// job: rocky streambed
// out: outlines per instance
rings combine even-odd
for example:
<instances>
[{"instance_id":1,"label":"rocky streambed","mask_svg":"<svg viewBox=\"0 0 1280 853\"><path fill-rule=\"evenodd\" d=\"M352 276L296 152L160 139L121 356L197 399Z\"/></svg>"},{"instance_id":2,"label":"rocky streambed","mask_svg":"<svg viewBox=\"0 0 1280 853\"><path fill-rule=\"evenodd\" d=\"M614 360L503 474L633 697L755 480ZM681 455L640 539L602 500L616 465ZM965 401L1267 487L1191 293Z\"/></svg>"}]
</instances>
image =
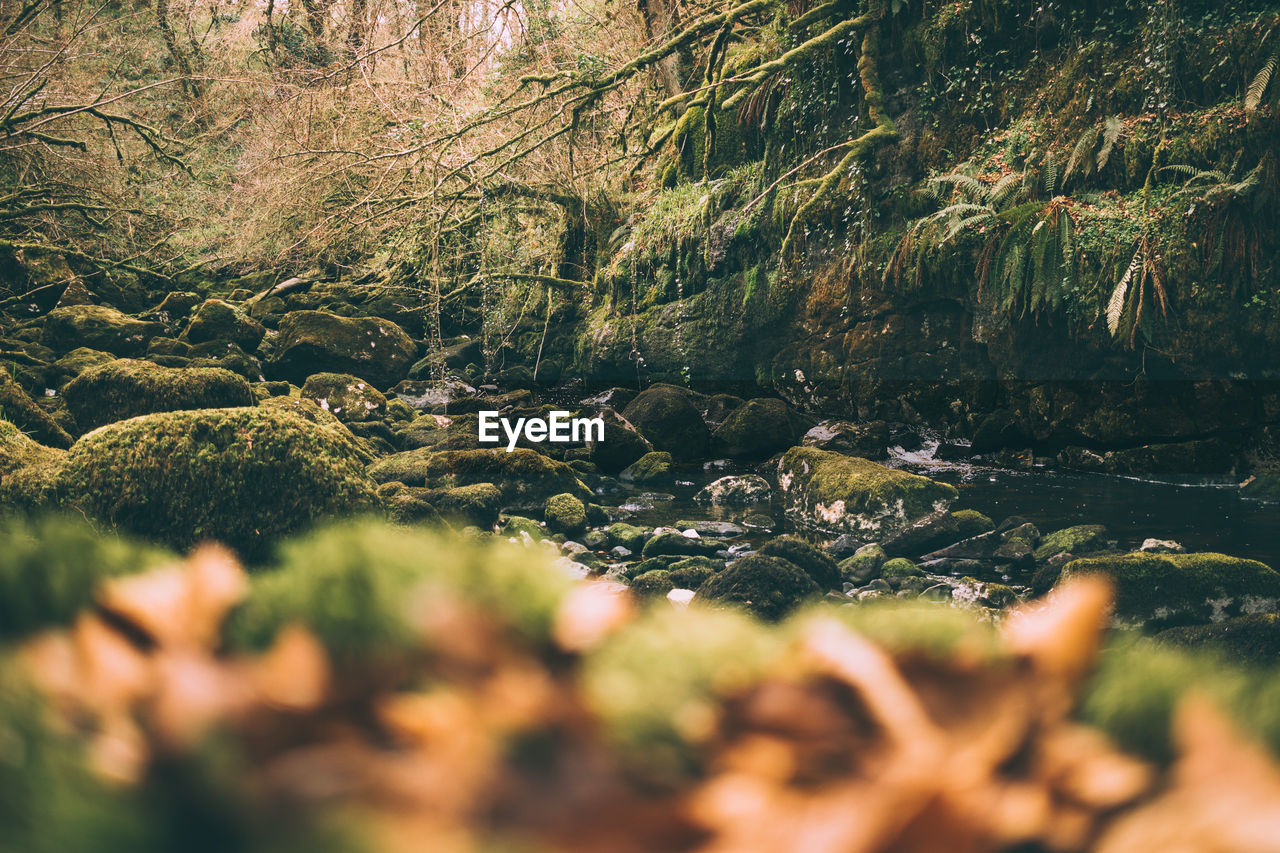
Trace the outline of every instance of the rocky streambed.
<instances>
[{"instance_id":1,"label":"rocky streambed","mask_svg":"<svg viewBox=\"0 0 1280 853\"><path fill-rule=\"evenodd\" d=\"M178 550L208 539L222 540L251 561L266 559L280 538L335 517L373 513L412 525L442 525L555 550L566 572L623 583L644 599L740 607L773 620L820 598L847 605L884 598L915 598L992 613L1079 573L1107 573L1119 587L1118 622L1175 639L1216 639L1254 656L1275 651L1280 593L1280 539L1273 532L1274 505L1244 501L1240 489L1178 486L1040 470L1051 461L1006 450L980 458L963 438L934 435L920 421L820 420L775 398L702 393L675 385L590 390L569 384L554 388L527 366L486 371L480 343L463 337L435 352L390 319L325 311L304 294L223 299L171 292L155 308L129 315L81 295L25 318L8 318L1 344L15 367L2 381L5 422L0 423L0 505L25 512L72 511ZM603 438L561 444L520 437L513 451L479 437L480 412L535 419L556 409L603 420Z\"/></svg>"}]
</instances>

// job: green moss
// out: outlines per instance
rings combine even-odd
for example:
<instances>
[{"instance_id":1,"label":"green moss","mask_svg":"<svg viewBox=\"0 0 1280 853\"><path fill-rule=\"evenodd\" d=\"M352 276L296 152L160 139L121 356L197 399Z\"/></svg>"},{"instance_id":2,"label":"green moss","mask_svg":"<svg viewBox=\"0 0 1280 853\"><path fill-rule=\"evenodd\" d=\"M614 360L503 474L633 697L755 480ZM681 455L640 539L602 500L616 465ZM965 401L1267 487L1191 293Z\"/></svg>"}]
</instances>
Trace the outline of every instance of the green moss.
<instances>
[{"instance_id":1,"label":"green moss","mask_svg":"<svg viewBox=\"0 0 1280 853\"><path fill-rule=\"evenodd\" d=\"M954 487L858 458L809 447L792 447L779 462L779 484L789 513L816 528L835 532L870 533L887 536L924 516L946 507L958 494Z\"/></svg>"},{"instance_id":2,"label":"green moss","mask_svg":"<svg viewBox=\"0 0 1280 853\"><path fill-rule=\"evenodd\" d=\"M302 397L313 400L323 409L345 423L359 423L384 419L387 415L387 398L379 391L360 378L348 374L332 373L317 373L307 378L301 389Z\"/></svg>"},{"instance_id":3,"label":"green moss","mask_svg":"<svg viewBox=\"0 0 1280 853\"><path fill-rule=\"evenodd\" d=\"M14 639L49 626L69 624L78 612L91 604L95 587L102 579L156 567L174 559L171 554L97 531L81 519L50 517L34 520L12 518L0 519L0 540L5 544L0 550L0 639Z\"/></svg>"},{"instance_id":4,"label":"green moss","mask_svg":"<svg viewBox=\"0 0 1280 853\"><path fill-rule=\"evenodd\" d=\"M1260 562L1214 553L1175 554L1133 553L1122 555L1085 558L1072 561L1063 568L1062 579L1092 573L1109 575L1117 585L1116 615L1122 620L1150 627L1217 621L1227 617L1275 610L1280 598L1280 575Z\"/></svg>"},{"instance_id":5,"label":"green moss","mask_svg":"<svg viewBox=\"0 0 1280 853\"><path fill-rule=\"evenodd\" d=\"M119 528L177 548L185 548L205 539L216 539L240 551L248 559L261 559L277 537L306 528L325 518L371 510L375 504L373 485L364 473L361 452L349 436L275 409L235 408L154 414L103 427L80 439L68 454L57 487L65 503Z\"/></svg>"},{"instance_id":6,"label":"green moss","mask_svg":"<svg viewBox=\"0 0 1280 853\"><path fill-rule=\"evenodd\" d=\"M1263 741L1274 751L1280 754L1280 672L1273 667L1263 670L1233 666L1211 650L1187 651L1128 636L1105 650L1079 710L1085 721L1106 731L1121 747L1161 762L1173 758L1169 727L1177 704L1191 692L1210 697L1247 732Z\"/></svg>"},{"instance_id":7,"label":"green moss","mask_svg":"<svg viewBox=\"0 0 1280 853\"><path fill-rule=\"evenodd\" d=\"M369 474L378 483L395 480L415 486L448 487L481 483L492 483L502 492L505 505L537 505L552 495L566 492L585 499L592 495L569 466L528 449L518 448L509 453L498 449L447 450L435 451L429 447L387 456L370 466Z\"/></svg>"},{"instance_id":8,"label":"green moss","mask_svg":"<svg viewBox=\"0 0 1280 853\"><path fill-rule=\"evenodd\" d=\"M499 531L500 535L520 539L526 535L535 541L547 538L548 532L540 523L533 519L517 515L510 515L503 518Z\"/></svg>"},{"instance_id":9,"label":"green moss","mask_svg":"<svg viewBox=\"0 0 1280 853\"><path fill-rule=\"evenodd\" d=\"M340 660L362 667L380 658L403 655L415 648L430 649L431 638L426 628L413 621L433 600L454 601L477 608L517 641L534 645L547 642L557 607L572 584L561 572L525 549L502 544L467 544L452 536L363 522L339 525L282 546L277 568L257 574L248 600L233 617L227 632L233 647L264 648L284 625L296 623L309 627Z\"/></svg>"},{"instance_id":10,"label":"green moss","mask_svg":"<svg viewBox=\"0 0 1280 853\"><path fill-rule=\"evenodd\" d=\"M956 522L958 534L961 539L969 538L995 529L995 525L991 518L975 510L958 510L950 513L951 518Z\"/></svg>"},{"instance_id":11,"label":"green moss","mask_svg":"<svg viewBox=\"0 0 1280 853\"><path fill-rule=\"evenodd\" d=\"M643 547L645 539L651 534L649 530L622 522L618 522L610 525L607 530L612 545L624 547L637 554Z\"/></svg>"},{"instance_id":12,"label":"green moss","mask_svg":"<svg viewBox=\"0 0 1280 853\"><path fill-rule=\"evenodd\" d=\"M1280 614L1266 613L1239 617L1212 624L1178 627L1165 630L1156 635L1155 640L1166 645L1189 648L1212 648L1235 663L1270 665L1280 662Z\"/></svg>"},{"instance_id":13,"label":"green moss","mask_svg":"<svg viewBox=\"0 0 1280 853\"><path fill-rule=\"evenodd\" d=\"M149 339L163 332L160 324L134 319L113 308L94 305L76 305L55 308L46 316L43 334L44 343L55 351L65 353L79 347L86 347L112 353L118 356L134 356L145 351Z\"/></svg>"},{"instance_id":14,"label":"green moss","mask_svg":"<svg viewBox=\"0 0 1280 853\"><path fill-rule=\"evenodd\" d=\"M15 425L4 420L0 420L0 483L5 476L20 468L55 460L63 455L62 452L45 446L34 441Z\"/></svg>"},{"instance_id":15,"label":"green moss","mask_svg":"<svg viewBox=\"0 0 1280 853\"><path fill-rule=\"evenodd\" d=\"M650 485L668 483L672 481L672 455L664 451L650 451L621 471L618 477L623 481L643 485Z\"/></svg>"},{"instance_id":16,"label":"green moss","mask_svg":"<svg viewBox=\"0 0 1280 853\"><path fill-rule=\"evenodd\" d=\"M740 608L765 621L777 621L794 611L806 601L817 597L821 591L818 585L799 567L781 558L756 554L741 559L706 581L697 591L696 600L707 604Z\"/></svg>"},{"instance_id":17,"label":"green moss","mask_svg":"<svg viewBox=\"0 0 1280 853\"><path fill-rule=\"evenodd\" d=\"M146 360L120 359L87 368L62 389L68 408L82 430L87 431L103 425L146 414L184 410L246 406L254 405L256 400L248 383L244 378L222 368L164 368Z\"/></svg>"},{"instance_id":18,"label":"green moss","mask_svg":"<svg viewBox=\"0 0 1280 853\"><path fill-rule=\"evenodd\" d=\"M669 570L650 570L637 575L632 579L630 586L634 593L642 598L661 598L676 587Z\"/></svg>"},{"instance_id":19,"label":"green moss","mask_svg":"<svg viewBox=\"0 0 1280 853\"><path fill-rule=\"evenodd\" d=\"M910 560L903 558L894 558L885 562L880 570L880 576L885 579L919 577L923 576L923 572Z\"/></svg>"},{"instance_id":20,"label":"green moss","mask_svg":"<svg viewBox=\"0 0 1280 853\"><path fill-rule=\"evenodd\" d=\"M405 376L417 357L417 347L401 327L391 321L376 317L346 318L322 311L295 311L285 315L280 322L270 366L276 376L301 385L309 375L325 372L353 374L381 389L389 387Z\"/></svg>"},{"instance_id":21,"label":"green moss","mask_svg":"<svg viewBox=\"0 0 1280 853\"><path fill-rule=\"evenodd\" d=\"M797 434L796 425L787 406L780 400L771 398L752 399L733 411L712 434L713 445L730 457L765 457L791 446Z\"/></svg>"},{"instance_id":22,"label":"green moss","mask_svg":"<svg viewBox=\"0 0 1280 853\"><path fill-rule=\"evenodd\" d=\"M572 536L582 532L586 528L587 522L586 507L580 499L571 494L563 493L549 497L544 504L544 518L549 530Z\"/></svg>"},{"instance_id":23,"label":"green moss","mask_svg":"<svg viewBox=\"0 0 1280 853\"><path fill-rule=\"evenodd\" d=\"M0 370L0 418L13 424L41 443L54 447L63 448L69 447L72 442L71 436L47 413L33 402L26 392L9 374Z\"/></svg>"},{"instance_id":24,"label":"green moss","mask_svg":"<svg viewBox=\"0 0 1280 853\"><path fill-rule=\"evenodd\" d=\"M758 680L783 651L782 638L749 618L735 613L658 608L624 627L588 656L583 665L582 685L590 708L603 724L605 733L631 763L661 777L676 778L696 769L695 744L707 730L719 699L740 692Z\"/></svg>"},{"instance_id":25,"label":"green moss","mask_svg":"<svg viewBox=\"0 0 1280 853\"><path fill-rule=\"evenodd\" d=\"M213 341L233 343L247 351L255 350L265 334L265 328L239 308L222 300L210 299L202 303L196 310L183 334L183 339L192 344L198 344Z\"/></svg>"},{"instance_id":26,"label":"green moss","mask_svg":"<svg viewBox=\"0 0 1280 853\"><path fill-rule=\"evenodd\" d=\"M1106 529L1103 525L1090 524L1092 525L1079 525L1053 532L1043 537L1034 552L1035 559L1040 562L1060 553L1070 553L1077 556L1107 548Z\"/></svg>"},{"instance_id":27,"label":"green moss","mask_svg":"<svg viewBox=\"0 0 1280 853\"><path fill-rule=\"evenodd\" d=\"M840 570L835 561L827 554L808 542L795 536L788 535L772 539L757 552L762 555L778 557L799 567L823 590L838 589L841 583Z\"/></svg>"}]
</instances>

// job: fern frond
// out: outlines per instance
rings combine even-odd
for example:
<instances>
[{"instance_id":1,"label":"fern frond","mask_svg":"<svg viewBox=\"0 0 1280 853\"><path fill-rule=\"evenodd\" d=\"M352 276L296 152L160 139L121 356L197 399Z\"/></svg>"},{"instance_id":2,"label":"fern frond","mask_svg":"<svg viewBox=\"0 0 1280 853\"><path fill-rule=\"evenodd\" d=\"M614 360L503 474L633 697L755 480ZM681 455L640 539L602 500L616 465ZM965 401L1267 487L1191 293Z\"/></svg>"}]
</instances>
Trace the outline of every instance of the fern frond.
<instances>
[{"instance_id":1,"label":"fern frond","mask_svg":"<svg viewBox=\"0 0 1280 853\"><path fill-rule=\"evenodd\" d=\"M1124 126L1119 116L1113 116L1104 121L1103 144L1097 155L1096 162L1098 171L1102 170L1106 165L1113 150L1123 133Z\"/></svg>"},{"instance_id":2,"label":"fern frond","mask_svg":"<svg viewBox=\"0 0 1280 853\"><path fill-rule=\"evenodd\" d=\"M1058 180L1058 171L1056 161L1052 152L1046 154L1044 177L1045 175L1045 191L1047 195L1054 196Z\"/></svg>"},{"instance_id":3,"label":"fern frond","mask_svg":"<svg viewBox=\"0 0 1280 853\"><path fill-rule=\"evenodd\" d=\"M987 199L988 187L980 181L970 176L957 173L950 174L929 178L930 182L939 187L949 184L959 190L968 194L971 199Z\"/></svg>"},{"instance_id":4,"label":"fern frond","mask_svg":"<svg viewBox=\"0 0 1280 853\"><path fill-rule=\"evenodd\" d=\"M1098 139L1100 133L1097 128L1090 128L1082 133L1077 142L1068 161L1063 177L1064 184L1068 181L1078 166L1082 163L1090 163L1085 158L1092 150Z\"/></svg>"},{"instance_id":5,"label":"fern frond","mask_svg":"<svg viewBox=\"0 0 1280 853\"><path fill-rule=\"evenodd\" d=\"M1003 206L1004 202L1012 197L1012 192L1022 184L1022 173L1012 172L998 180L989 190L988 197L992 206L996 208Z\"/></svg>"},{"instance_id":6,"label":"fern frond","mask_svg":"<svg viewBox=\"0 0 1280 853\"><path fill-rule=\"evenodd\" d=\"M941 239L939 244L944 244L949 242L961 232L968 228L973 227L981 223L990 219L990 213L985 211L982 213L961 219L955 222Z\"/></svg>"},{"instance_id":7,"label":"fern frond","mask_svg":"<svg viewBox=\"0 0 1280 853\"><path fill-rule=\"evenodd\" d=\"M1117 335L1119 330L1121 317L1126 303L1126 298L1131 280L1144 261L1142 248L1140 245L1136 250L1126 271L1118 283L1109 300L1106 315L1108 328L1113 337Z\"/></svg>"},{"instance_id":8,"label":"fern frond","mask_svg":"<svg viewBox=\"0 0 1280 853\"><path fill-rule=\"evenodd\" d=\"M1255 111L1260 105L1264 94L1276 69L1280 54L1271 57L1254 78L1247 89L1244 104L1245 111Z\"/></svg>"}]
</instances>

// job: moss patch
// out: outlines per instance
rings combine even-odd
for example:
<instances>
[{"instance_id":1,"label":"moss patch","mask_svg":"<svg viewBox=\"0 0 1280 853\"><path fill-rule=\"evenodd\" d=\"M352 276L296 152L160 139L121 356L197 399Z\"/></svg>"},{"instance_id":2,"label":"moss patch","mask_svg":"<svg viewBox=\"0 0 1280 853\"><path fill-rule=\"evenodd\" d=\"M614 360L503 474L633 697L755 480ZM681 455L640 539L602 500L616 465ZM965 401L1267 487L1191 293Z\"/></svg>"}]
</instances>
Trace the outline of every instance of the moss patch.
<instances>
[{"instance_id":1,"label":"moss patch","mask_svg":"<svg viewBox=\"0 0 1280 853\"><path fill-rule=\"evenodd\" d=\"M1214 622L1241 615L1274 611L1280 603L1280 575L1260 562L1214 553L1175 554L1132 553L1123 555L1085 558L1072 561L1063 568L1062 579L1092 573L1108 574L1115 582L1118 591L1116 614L1121 621L1148 627Z\"/></svg>"},{"instance_id":2,"label":"moss patch","mask_svg":"<svg viewBox=\"0 0 1280 853\"><path fill-rule=\"evenodd\" d=\"M244 378L222 368L178 368L162 367L146 360L120 359L86 369L64 387L63 392L68 407L81 429L87 431L103 425L145 414L197 409L253 406L256 401L249 384Z\"/></svg>"},{"instance_id":3,"label":"moss patch","mask_svg":"<svg viewBox=\"0 0 1280 853\"><path fill-rule=\"evenodd\" d=\"M809 447L793 447L779 461L779 486L785 498L786 512L807 525L819 530L888 536L922 517L945 508L959 495L954 487L857 458Z\"/></svg>"}]
</instances>

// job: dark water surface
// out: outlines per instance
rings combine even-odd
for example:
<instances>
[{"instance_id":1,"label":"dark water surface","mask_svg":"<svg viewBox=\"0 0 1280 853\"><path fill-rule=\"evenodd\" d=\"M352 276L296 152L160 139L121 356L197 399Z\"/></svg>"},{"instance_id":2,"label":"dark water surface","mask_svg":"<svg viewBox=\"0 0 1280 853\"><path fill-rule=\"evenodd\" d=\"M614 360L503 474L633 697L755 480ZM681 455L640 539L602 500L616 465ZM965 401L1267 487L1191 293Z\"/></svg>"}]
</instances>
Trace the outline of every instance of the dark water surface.
<instances>
[{"instance_id":1,"label":"dark water surface","mask_svg":"<svg viewBox=\"0 0 1280 853\"><path fill-rule=\"evenodd\" d=\"M926 454L899 454L891 464L955 485L961 494L952 509L977 509L998 522L1010 516L1021 516L1045 533L1076 524L1100 523L1123 547L1137 548L1145 538L1173 539L1192 551L1213 551L1255 559L1280 569L1280 505L1243 500L1234 486L1155 482L1108 476L1044 470L1018 471L933 462ZM682 466L677 470L675 486L629 489L619 502L633 511L635 524L671 525L678 519L740 520L752 513L761 513L777 519L779 533L790 529L780 505L768 503L732 508L712 507L692 501L698 488L727 473L757 472L774 481L769 471L748 466L712 463L707 466ZM673 496L673 500L653 500L644 496L660 492Z\"/></svg>"}]
</instances>

